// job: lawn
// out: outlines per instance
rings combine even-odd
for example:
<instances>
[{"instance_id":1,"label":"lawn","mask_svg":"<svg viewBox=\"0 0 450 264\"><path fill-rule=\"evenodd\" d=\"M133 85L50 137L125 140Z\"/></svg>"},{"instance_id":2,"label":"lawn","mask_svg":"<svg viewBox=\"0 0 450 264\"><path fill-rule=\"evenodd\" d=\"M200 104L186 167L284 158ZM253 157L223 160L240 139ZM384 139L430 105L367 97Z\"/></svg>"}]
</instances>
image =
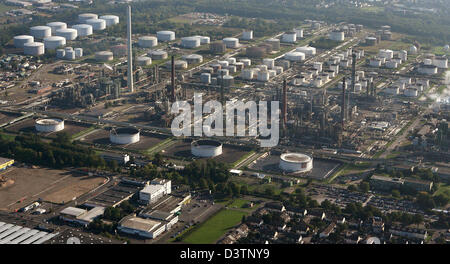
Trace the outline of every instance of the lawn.
<instances>
[{"instance_id":1,"label":"lawn","mask_svg":"<svg viewBox=\"0 0 450 264\"><path fill-rule=\"evenodd\" d=\"M450 196L450 184L442 183L440 183L438 188L436 192L435 191L434 195L444 194L448 196L449 198Z\"/></svg>"},{"instance_id":2,"label":"lawn","mask_svg":"<svg viewBox=\"0 0 450 264\"><path fill-rule=\"evenodd\" d=\"M214 243L223 235L230 229L240 223L243 216L248 214L243 212L232 210L223 209L205 222L201 226L195 230L182 241L186 243L197 244L210 244Z\"/></svg>"}]
</instances>

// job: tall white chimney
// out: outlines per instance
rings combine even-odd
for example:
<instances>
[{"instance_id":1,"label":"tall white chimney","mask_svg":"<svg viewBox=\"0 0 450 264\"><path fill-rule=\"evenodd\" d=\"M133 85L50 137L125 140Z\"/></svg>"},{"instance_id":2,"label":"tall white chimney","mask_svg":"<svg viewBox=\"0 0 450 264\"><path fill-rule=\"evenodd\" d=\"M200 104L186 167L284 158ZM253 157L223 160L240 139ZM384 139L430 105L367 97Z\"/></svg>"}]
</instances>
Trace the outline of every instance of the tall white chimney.
<instances>
[{"instance_id":1,"label":"tall white chimney","mask_svg":"<svg viewBox=\"0 0 450 264\"><path fill-rule=\"evenodd\" d=\"M132 73L133 66L132 43L131 34L132 36L131 23L131 7L129 4L127 7L127 57L128 55L127 62L128 66L127 77L127 85L128 87L130 92L134 92L133 79L133 71Z\"/></svg>"}]
</instances>

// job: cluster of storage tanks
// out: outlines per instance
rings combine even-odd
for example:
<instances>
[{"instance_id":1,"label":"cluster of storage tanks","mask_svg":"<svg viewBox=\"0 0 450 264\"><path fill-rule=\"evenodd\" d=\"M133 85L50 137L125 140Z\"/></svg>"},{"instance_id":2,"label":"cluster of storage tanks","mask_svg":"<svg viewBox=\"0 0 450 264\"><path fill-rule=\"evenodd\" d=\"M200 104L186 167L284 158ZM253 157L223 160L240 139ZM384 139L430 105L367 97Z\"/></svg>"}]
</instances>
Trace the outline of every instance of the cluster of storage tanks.
<instances>
[{"instance_id":1,"label":"cluster of storage tanks","mask_svg":"<svg viewBox=\"0 0 450 264\"><path fill-rule=\"evenodd\" d=\"M416 79L414 83L410 77L401 77L390 85L390 86L384 89L384 93L391 95L403 95L406 97L417 97L420 93L429 88L430 84L428 79Z\"/></svg>"},{"instance_id":2,"label":"cluster of storage tanks","mask_svg":"<svg viewBox=\"0 0 450 264\"><path fill-rule=\"evenodd\" d=\"M393 51L389 49L380 49L378 55L373 58L372 57L369 61L369 66L374 67L382 67L384 64L384 67L391 69L395 69L399 67L403 62L407 61L408 52L406 50L394 51Z\"/></svg>"},{"instance_id":3,"label":"cluster of storage tanks","mask_svg":"<svg viewBox=\"0 0 450 264\"><path fill-rule=\"evenodd\" d=\"M49 50L54 50L66 45L67 41L71 41L76 39L79 37L84 37L93 34L93 31L102 30L109 26L119 23L119 17L112 15L104 15L99 18L97 14L86 13L84 14L79 14L78 19L79 24L74 25L70 28L68 28L67 24L63 22L50 22L44 25L30 27L30 35L25 35L15 36L13 40L15 47L24 49L24 53L27 55L39 56L44 54L46 49ZM40 40L40 42L35 42L35 40Z\"/></svg>"},{"instance_id":4,"label":"cluster of storage tanks","mask_svg":"<svg viewBox=\"0 0 450 264\"><path fill-rule=\"evenodd\" d=\"M56 52L56 57L59 59L74 60L82 57L83 55L83 49L81 48L75 48L75 49L71 47L66 47L63 49L57 49Z\"/></svg>"}]
</instances>

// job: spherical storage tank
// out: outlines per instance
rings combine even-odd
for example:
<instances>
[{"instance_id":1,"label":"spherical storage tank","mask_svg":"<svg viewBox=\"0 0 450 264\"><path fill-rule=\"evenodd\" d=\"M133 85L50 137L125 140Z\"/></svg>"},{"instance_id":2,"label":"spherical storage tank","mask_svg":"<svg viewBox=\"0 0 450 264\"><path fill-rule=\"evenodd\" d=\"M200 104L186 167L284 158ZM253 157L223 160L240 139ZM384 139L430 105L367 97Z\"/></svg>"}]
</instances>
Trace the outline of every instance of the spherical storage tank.
<instances>
[{"instance_id":1,"label":"spherical storage tank","mask_svg":"<svg viewBox=\"0 0 450 264\"><path fill-rule=\"evenodd\" d=\"M81 37L86 36L92 35L93 33L93 27L91 25L85 24L79 24L72 26L72 28L77 30L77 35Z\"/></svg>"},{"instance_id":2,"label":"spherical storage tank","mask_svg":"<svg viewBox=\"0 0 450 264\"><path fill-rule=\"evenodd\" d=\"M43 39L47 37L51 36L51 28L48 26L35 26L30 28L30 35L37 39Z\"/></svg>"},{"instance_id":3,"label":"spherical storage tank","mask_svg":"<svg viewBox=\"0 0 450 264\"><path fill-rule=\"evenodd\" d=\"M67 40L75 40L77 36L77 30L72 28L65 28L67 29L62 29L56 30L55 35L58 36L64 37Z\"/></svg>"},{"instance_id":4,"label":"spherical storage tank","mask_svg":"<svg viewBox=\"0 0 450 264\"><path fill-rule=\"evenodd\" d=\"M30 43L25 43L24 46L24 54L28 55L37 56L44 54L45 52L44 44L40 42L34 42Z\"/></svg>"},{"instance_id":5,"label":"spherical storage tank","mask_svg":"<svg viewBox=\"0 0 450 264\"><path fill-rule=\"evenodd\" d=\"M142 57L138 57L136 61L137 61L137 65L142 66L146 66L151 65L152 61L153 60L149 57L145 56L140 56Z\"/></svg>"},{"instance_id":6,"label":"spherical storage tank","mask_svg":"<svg viewBox=\"0 0 450 264\"><path fill-rule=\"evenodd\" d=\"M60 131L64 129L64 120L53 118L49 118L51 119L40 119L36 121L35 126L36 130L39 132L43 132L47 133L52 132L56 132Z\"/></svg>"},{"instance_id":7,"label":"spherical storage tank","mask_svg":"<svg viewBox=\"0 0 450 264\"><path fill-rule=\"evenodd\" d=\"M113 128L110 132L110 139L111 143L123 145L128 144L132 144L138 142L140 139L140 132L138 129L134 128L116 128L118 129Z\"/></svg>"},{"instance_id":8,"label":"spherical storage tank","mask_svg":"<svg viewBox=\"0 0 450 264\"><path fill-rule=\"evenodd\" d=\"M231 38L225 38L224 37L223 42L227 48L235 48L239 47L239 40L237 38L233 38L229 37Z\"/></svg>"},{"instance_id":9,"label":"spherical storage tank","mask_svg":"<svg viewBox=\"0 0 450 264\"><path fill-rule=\"evenodd\" d=\"M313 167L313 160L310 156L300 153L285 153L280 156L280 161L279 165L282 170L288 172L300 173L307 172L311 171Z\"/></svg>"},{"instance_id":10,"label":"spherical storage tank","mask_svg":"<svg viewBox=\"0 0 450 264\"><path fill-rule=\"evenodd\" d=\"M151 50L153 51L149 51L147 55L151 57L154 60L159 60L166 59L168 57L168 53L166 51L162 50Z\"/></svg>"},{"instance_id":11,"label":"spherical storage tank","mask_svg":"<svg viewBox=\"0 0 450 264\"><path fill-rule=\"evenodd\" d=\"M98 15L97 14L89 13L78 14L78 19L79 23L83 23L82 24L86 23L87 20L92 19L98 19Z\"/></svg>"},{"instance_id":12,"label":"spherical storage tank","mask_svg":"<svg viewBox=\"0 0 450 264\"><path fill-rule=\"evenodd\" d=\"M64 37L58 36L52 36L44 39L44 44L46 49L53 50L66 44L66 40Z\"/></svg>"},{"instance_id":13,"label":"spherical storage tank","mask_svg":"<svg viewBox=\"0 0 450 264\"><path fill-rule=\"evenodd\" d=\"M51 29L52 36L56 31L61 29L65 29L67 28L67 24L63 22L49 22L51 23L47 23L47 27L48 25Z\"/></svg>"},{"instance_id":14,"label":"spherical storage tank","mask_svg":"<svg viewBox=\"0 0 450 264\"><path fill-rule=\"evenodd\" d=\"M104 16L100 16L100 20L101 19L105 20L107 28L109 26L111 26L119 23L119 17L115 15L102 15Z\"/></svg>"},{"instance_id":15,"label":"spherical storage tank","mask_svg":"<svg viewBox=\"0 0 450 264\"><path fill-rule=\"evenodd\" d=\"M156 37L152 36L143 36L138 39L138 45L143 48L149 48L154 47L158 45L158 41Z\"/></svg>"},{"instance_id":16,"label":"spherical storage tank","mask_svg":"<svg viewBox=\"0 0 450 264\"><path fill-rule=\"evenodd\" d=\"M91 25L94 31L100 30L104 30L106 27L106 21L102 19L88 19L85 23Z\"/></svg>"},{"instance_id":17,"label":"spherical storage tank","mask_svg":"<svg viewBox=\"0 0 450 264\"><path fill-rule=\"evenodd\" d=\"M193 141L191 144L191 154L197 157L206 157L208 158L215 157L222 154L222 143L218 141L212 140L196 140L198 141Z\"/></svg>"},{"instance_id":18,"label":"spherical storage tank","mask_svg":"<svg viewBox=\"0 0 450 264\"><path fill-rule=\"evenodd\" d=\"M175 32L171 31L158 31L157 33L157 37L158 41L164 42L165 41L171 41L175 40Z\"/></svg>"},{"instance_id":19,"label":"spherical storage tank","mask_svg":"<svg viewBox=\"0 0 450 264\"><path fill-rule=\"evenodd\" d=\"M113 60L113 53L109 51L98 51L100 52L96 52L95 55L96 60L101 61L109 61Z\"/></svg>"},{"instance_id":20,"label":"spherical storage tank","mask_svg":"<svg viewBox=\"0 0 450 264\"><path fill-rule=\"evenodd\" d=\"M200 38L198 37L185 37L181 38L181 45L186 48L196 48L200 46Z\"/></svg>"},{"instance_id":21,"label":"spherical storage tank","mask_svg":"<svg viewBox=\"0 0 450 264\"><path fill-rule=\"evenodd\" d=\"M17 48L23 48L25 43L30 43L34 42L34 38L33 36L25 35L18 35L20 36L16 36L13 38L14 46Z\"/></svg>"},{"instance_id":22,"label":"spherical storage tank","mask_svg":"<svg viewBox=\"0 0 450 264\"><path fill-rule=\"evenodd\" d=\"M301 52L287 52L284 57L286 60L293 61L301 61L305 60L305 54Z\"/></svg>"}]
</instances>

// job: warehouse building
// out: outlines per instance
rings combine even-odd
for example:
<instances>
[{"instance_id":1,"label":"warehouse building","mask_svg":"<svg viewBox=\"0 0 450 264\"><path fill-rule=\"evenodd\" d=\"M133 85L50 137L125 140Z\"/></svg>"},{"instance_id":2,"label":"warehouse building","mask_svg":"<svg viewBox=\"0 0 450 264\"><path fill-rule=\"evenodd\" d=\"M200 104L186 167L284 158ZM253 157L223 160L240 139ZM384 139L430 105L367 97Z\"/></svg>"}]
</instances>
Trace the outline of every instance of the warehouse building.
<instances>
[{"instance_id":1,"label":"warehouse building","mask_svg":"<svg viewBox=\"0 0 450 264\"><path fill-rule=\"evenodd\" d=\"M9 167L13 165L14 164L14 160L12 159L4 158L0 157L0 171L5 170Z\"/></svg>"},{"instance_id":2,"label":"warehouse building","mask_svg":"<svg viewBox=\"0 0 450 264\"><path fill-rule=\"evenodd\" d=\"M153 203L157 201L163 196L171 193L171 180L159 179L158 178L151 181L150 185L146 185L139 193L139 201L144 204L149 204Z\"/></svg>"},{"instance_id":3,"label":"warehouse building","mask_svg":"<svg viewBox=\"0 0 450 264\"><path fill-rule=\"evenodd\" d=\"M140 236L141 237L153 239L155 238L166 230L166 226L159 221L157 221L150 219L146 219L134 216L129 216L124 218L119 222L118 229L120 231L127 234Z\"/></svg>"},{"instance_id":4,"label":"warehouse building","mask_svg":"<svg viewBox=\"0 0 450 264\"><path fill-rule=\"evenodd\" d=\"M64 209L60 212L60 219L65 221L68 222L78 224L86 227L96 218L104 214L105 208L106 207L96 206L89 210L73 207L68 207Z\"/></svg>"},{"instance_id":5,"label":"warehouse building","mask_svg":"<svg viewBox=\"0 0 450 264\"><path fill-rule=\"evenodd\" d=\"M393 189L400 189L402 186L413 189L417 191L430 191L434 183L430 181L426 181L415 179L408 178L402 179L404 178L393 178L384 176L374 175L371 177L370 184L372 188L384 191L389 191Z\"/></svg>"}]
</instances>

